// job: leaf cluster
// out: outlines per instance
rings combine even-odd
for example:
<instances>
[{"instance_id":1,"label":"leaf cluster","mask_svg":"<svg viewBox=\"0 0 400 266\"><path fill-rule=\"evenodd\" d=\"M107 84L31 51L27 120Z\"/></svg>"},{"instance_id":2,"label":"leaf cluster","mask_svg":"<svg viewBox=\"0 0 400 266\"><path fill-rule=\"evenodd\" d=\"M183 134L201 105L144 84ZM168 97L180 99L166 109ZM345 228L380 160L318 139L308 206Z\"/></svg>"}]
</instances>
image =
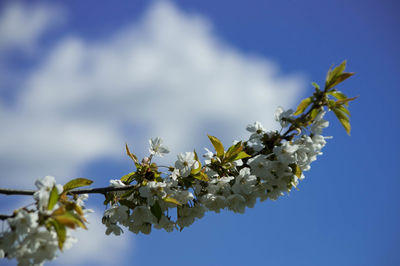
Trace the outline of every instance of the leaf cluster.
<instances>
[{"instance_id":1,"label":"leaf cluster","mask_svg":"<svg viewBox=\"0 0 400 266\"><path fill-rule=\"evenodd\" d=\"M78 227L85 229L87 229L85 224L87 221L84 216L83 208L75 202L77 195L68 195L69 191L76 188L89 185L93 183L91 180L83 178L77 178L70 181L63 186L63 191L59 194L56 186L53 186L52 190L51 190L47 206L47 210L51 213L48 215L44 215L38 219L43 222L49 231L52 227L56 231L58 239L58 244L61 251L66 239L66 228L74 229ZM58 207L54 209L57 205Z\"/></svg>"}]
</instances>

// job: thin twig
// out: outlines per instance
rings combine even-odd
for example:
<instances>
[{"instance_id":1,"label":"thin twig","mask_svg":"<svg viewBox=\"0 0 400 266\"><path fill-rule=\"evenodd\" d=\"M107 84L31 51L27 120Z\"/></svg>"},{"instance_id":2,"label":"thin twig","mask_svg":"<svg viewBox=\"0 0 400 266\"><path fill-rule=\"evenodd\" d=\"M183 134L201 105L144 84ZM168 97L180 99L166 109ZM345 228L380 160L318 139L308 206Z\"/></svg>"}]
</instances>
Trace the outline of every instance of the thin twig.
<instances>
[{"instance_id":1,"label":"thin twig","mask_svg":"<svg viewBox=\"0 0 400 266\"><path fill-rule=\"evenodd\" d=\"M13 215L8 215L0 214L0 220L6 220L6 219L14 217Z\"/></svg>"},{"instance_id":2,"label":"thin twig","mask_svg":"<svg viewBox=\"0 0 400 266\"><path fill-rule=\"evenodd\" d=\"M104 194L108 192L121 191L122 191L131 189L139 187L136 185L126 185L128 186L120 187L107 187L95 188L83 189L79 189L68 191L68 193L79 195L77 194ZM32 195L37 191L33 190L26 190L8 189L0 188L0 194L11 195ZM6 220L6 219L14 217L13 215L8 215L0 214L0 220Z\"/></svg>"},{"instance_id":3,"label":"thin twig","mask_svg":"<svg viewBox=\"0 0 400 266\"><path fill-rule=\"evenodd\" d=\"M75 194L95 194L95 193L99 194L103 194L108 192L121 191L132 189L137 187L137 185L126 185L128 186L120 187L104 187L98 188L80 189L72 190L68 191L68 193ZM10 189L0 188L0 194L11 195L32 195L37 191L35 190L26 190Z\"/></svg>"}]
</instances>

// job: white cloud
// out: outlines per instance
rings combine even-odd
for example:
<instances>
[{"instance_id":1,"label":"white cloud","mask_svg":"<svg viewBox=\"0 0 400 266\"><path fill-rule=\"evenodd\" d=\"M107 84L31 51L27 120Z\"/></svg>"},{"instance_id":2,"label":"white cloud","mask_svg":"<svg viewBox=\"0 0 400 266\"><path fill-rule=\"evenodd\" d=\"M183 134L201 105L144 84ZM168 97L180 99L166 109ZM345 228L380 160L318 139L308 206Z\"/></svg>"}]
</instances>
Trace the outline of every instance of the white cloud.
<instances>
[{"instance_id":1,"label":"white cloud","mask_svg":"<svg viewBox=\"0 0 400 266\"><path fill-rule=\"evenodd\" d=\"M48 30L61 22L64 17L60 9L53 6L35 5L24 5L19 2L11 2L10 4L6 5L3 11L0 15L0 52L4 52L6 50L19 48L29 53L33 52L40 37Z\"/></svg>"},{"instance_id":2,"label":"white cloud","mask_svg":"<svg viewBox=\"0 0 400 266\"><path fill-rule=\"evenodd\" d=\"M244 55L215 37L208 21L203 17L185 14L167 2L156 2L139 24L134 24L101 41L90 41L81 36L67 36L59 41L40 65L27 77L15 109L2 110L1 123L7 125L0 133L0 163L6 171L2 173L16 181L51 174L59 178L75 176L79 171L79 167L98 157L108 156L121 158L123 145L128 140L135 149L147 150L147 137L162 136L173 151L168 160L173 160L177 151L191 150L200 141L206 139L206 133L217 135L229 141L246 135L244 128L246 124L256 120L264 122L268 128L275 125L272 121L273 113L277 105L291 106L297 98L303 83L299 76L281 76L275 63L257 56ZM134 132L131 136L122 128L129 128Z\"/></svg>"}]
</instances>

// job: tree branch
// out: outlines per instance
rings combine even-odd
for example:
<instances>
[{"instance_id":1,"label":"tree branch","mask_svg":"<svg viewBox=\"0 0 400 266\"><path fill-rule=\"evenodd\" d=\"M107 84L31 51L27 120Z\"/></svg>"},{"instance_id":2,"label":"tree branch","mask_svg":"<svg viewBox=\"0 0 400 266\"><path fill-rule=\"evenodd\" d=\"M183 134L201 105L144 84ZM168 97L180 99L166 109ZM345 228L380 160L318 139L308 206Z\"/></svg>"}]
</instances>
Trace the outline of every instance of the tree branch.
<instances>
[{"instance_id":1,"label":"tree branch","mask_svg":"<svg viewBox=\"0 0 400 266\"><path fill-rule=\"evenodd\" d=\"M126 185L128 186L120 187L106 187L96 188L80 189L72 190L68 191L68 193L75 194L103 194L108 192L121 191L132 189L137 187L137 185ZM11 195L32 195L37 191L35 190L24 190L10 189L0 188L0 194Z\"/></svg>"}]
</instances>

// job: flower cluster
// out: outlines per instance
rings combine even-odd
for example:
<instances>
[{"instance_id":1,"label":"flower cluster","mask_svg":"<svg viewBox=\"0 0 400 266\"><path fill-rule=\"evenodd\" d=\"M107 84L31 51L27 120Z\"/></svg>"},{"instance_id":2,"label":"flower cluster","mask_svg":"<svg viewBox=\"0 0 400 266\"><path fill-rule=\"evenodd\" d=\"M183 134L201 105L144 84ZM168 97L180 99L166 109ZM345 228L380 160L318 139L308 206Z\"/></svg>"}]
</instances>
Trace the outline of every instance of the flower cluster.
<instances>
[{"instance_id":1,"label":"flower cluster","mask_svg":"<svg viewBox=\"0 0 400 266\"><path fill-rule=\"evenodd\" d=\"M73 200L68 199L64 193L67 192L68 187L56 184L54 177L47 176L36 181L35 184L38 190L34 194L35 203L36 209L21 208L15 211L12 217L7 219L8 229L0 233L0 258L17 259L20 265L42 265L45 260L52 260L56 257L58 249L69 249L76 240L70 236L69 231L65 227L74 228L78 226L84 227L83 223L84 221L83 214L89 210L83 210L84 205L83 200L87 199L87 195L76 196Z\"/></svg>"},{"instance_id":2,"label":"flower cluster","mask_svg":"<svg viewBox=\"0 0 400 266\"><path fill-rule=\"evenodd\" d=\"M298 185L299 180L304 178L303 171L309 170L311 164L321 152L326 143L325 138L321 135L323 128L328 127L328 122L323 119L325 112L322 108L309 126L311 135L304 134L288 136L281 135L278 131L266 131L259 121L246 127L251 134L248 140L244 142L236 142L226 151L221 142L213 136L209 137L216 151L215 154L206 148L203 167L195 151L178 154L174 167L169 167L169 173L162 177L158 171L157 165L147 158L140 163L127 147L128 155L134 159L137 170L119 180L111 180L109 185L117 187L126 186L134 184L134 187L124 192L117 192L109 193L106 203L111 207L104 212L103 222L107 227L106 234L120 235L123 231L122 226L135 233L149 234L152 228L163 229L169 232L175 229L182 229L190 225L197 219L202 218L207 211L220 212L223 208L239 213L244 213L247 207L252 208L259 198L261 202L269 198L275 200ZM289 127L294 117L293 111L279 108L274 116L284 129ZM168 152L168 148L162 145L161 138L150 140L150 149L151 155L163 155L158 151Z\"/></svg>"}]
</instances>

